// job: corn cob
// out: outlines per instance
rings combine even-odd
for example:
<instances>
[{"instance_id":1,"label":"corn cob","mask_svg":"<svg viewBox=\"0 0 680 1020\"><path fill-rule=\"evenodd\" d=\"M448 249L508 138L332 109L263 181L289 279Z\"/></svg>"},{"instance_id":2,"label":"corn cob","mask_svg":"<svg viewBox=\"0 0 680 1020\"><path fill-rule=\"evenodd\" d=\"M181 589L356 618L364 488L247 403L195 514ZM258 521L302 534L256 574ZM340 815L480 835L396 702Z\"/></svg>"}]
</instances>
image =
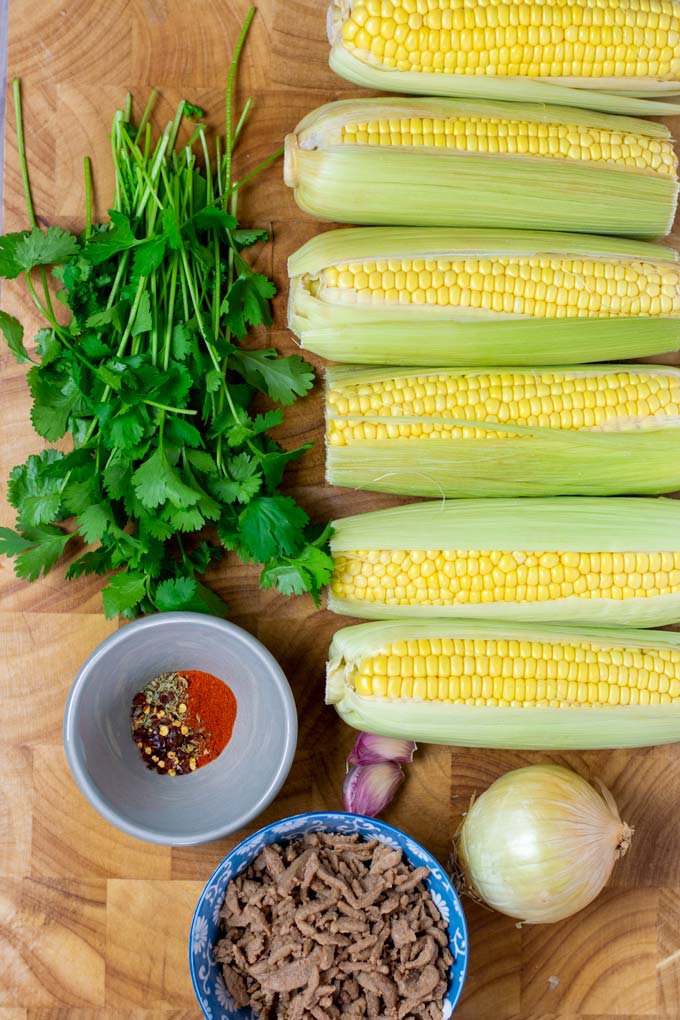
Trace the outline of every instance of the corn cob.
<instances>
[{"instance_id":1,"label":"corn cob","mask_svg":"<svg viewBox=\"0 0 680 1020\"><path fill-rule=\"evenodd\" d=\"M284 176L304 211L330 220L388 224L528 228L657 237L670 231L677 201L676 160L669 130L658 123L555 107L442 99L409 99L381 98L335 102L310 113L287 139Z\"/></svg>"},{"instance_id":2,"label":"corn cob","mask_svg":"<svg viewBox=\"0 0 680 1020\"><path fill-rule=\"evenodd\" d=\"M365 624L336 632L329 653L326 698L349 725L369 732L432 742L496 748L553 749L640 746L680 740L680 634L662 631L559 628L555 625L524 627L503 623L424 620Z\"/></svg>"},{"instance_id":3,"label":"corn cob","mask_svg":"<svg viewBox=\"0 0 680 1020\"><path fill-rule=\"evenodd\" d=\"M476 618L620 626L656 626L680 621L680 502L669 500L582 498L463 500L414 504L337 520L331 541L334 569L329 588L328 607L333 611L371 619L441 617Z\"/></svg>"},{"instance_id":4,"label":"corn cob","mask_svg":"<svg viewBox=\"0 0 680 1020\"><path fill-rule=\"evenodd\" d=\"M357 363L419 365L425 356L429 365L545 365L621 359L659 353L680 347L680 266L678 253L667 247L632 240L544 232L475 230L440 228L377 227L335 230L315 237L290 257L289 326L300 338L302 347L333 360Z\"/></svg>"},{"instance_id":5,"label":"corn cob","mask_svg":"<svg viewBox=\"0 0 680 1020\"><path fill-rule=\"evenodd\" d=\"M481 369L447 370L330 368L327 372L326 409L327 479L330 484L419 496L503 496L656 494L680 489L680 370L660 366L612 365L538 370Z\"/></svg>"},{"instance_id":6,"label":"corn cob","mask_svg":"<svg viewBox=\"0 0 680 1020\"><path fill-rule=\"evenodd\" d=\"M663 115L670 110L659 98L680 93L680 5L674 0L604 0L596 5L586 0L492 0L488 3L477 0L331 0L328 18L328 33L331 44L330 65L338 74L361 86L385 91L551 103L642 115Z\"/></svg>"}]
</instances>

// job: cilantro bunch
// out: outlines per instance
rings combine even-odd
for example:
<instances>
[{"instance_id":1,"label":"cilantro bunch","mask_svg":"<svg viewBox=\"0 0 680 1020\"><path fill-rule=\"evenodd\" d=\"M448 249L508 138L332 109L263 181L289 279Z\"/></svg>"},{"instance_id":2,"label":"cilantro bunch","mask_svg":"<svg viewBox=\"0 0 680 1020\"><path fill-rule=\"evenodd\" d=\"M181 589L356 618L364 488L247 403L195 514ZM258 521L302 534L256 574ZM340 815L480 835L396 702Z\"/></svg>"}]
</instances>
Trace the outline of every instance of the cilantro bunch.
<instances>
[{"instance_id":1,"label":"cilantro bunch","mask_svg":"<svg viewBox=\"0 0 680 1020\"><path fill-rule=\"evenodd\" d=\"M261 585L288 594L310 592L317 599L330 574L329 530L311 526L304 510L279 490L287 462L301 456L310 444L287 452L267 434L283 420L283 410L313 386L313 370L299 356L280 357L275 349L248 349L240 345L251 326L271 326L272 281L252 270L242 252L267 238L266 232L241 228L236 217L239 189L279 156L277 152L239 180L232 179L233 152L251 105L249 100L234 127L232 116L234 85L239 58L254 13L251 9L241 34L227 81L225 138L210 151L200 109L183 101L160 137L154 140L149 120L155 92L136 127L132 122L132 100L115 114L111 137L116 179L115 199L108 224L93 225L89 161L85 161L86 227L79 237L53 226L44 231L37 226L28 179L18 81L14 85L19 149L31 230L0 237L0 278L22 278L47 324L35 338L35 362L23 346L23 328L16 319L0 311L0 329L16 359L33 363L28 373L34 430L51 443L70 435L72 450L47 449L11 471L8 496L17 513L17 530L0 528L0 551L14 558L17 576L32 580L49 571L78 536L88 547L70 565L67 577L114 572L102 592L106 616L182 608L224 615L227 606L199 580L211 562L233 549L245 561L262 563ZM66 326L56 314L46 267L59 282L58 298L70 312ZM250 408L257 393L279 405L256 415ZM205 539L205 525L213 525L221 545ZM177 141L186 123L192 132L188 144Z\"/></svg>"}]
</instances>

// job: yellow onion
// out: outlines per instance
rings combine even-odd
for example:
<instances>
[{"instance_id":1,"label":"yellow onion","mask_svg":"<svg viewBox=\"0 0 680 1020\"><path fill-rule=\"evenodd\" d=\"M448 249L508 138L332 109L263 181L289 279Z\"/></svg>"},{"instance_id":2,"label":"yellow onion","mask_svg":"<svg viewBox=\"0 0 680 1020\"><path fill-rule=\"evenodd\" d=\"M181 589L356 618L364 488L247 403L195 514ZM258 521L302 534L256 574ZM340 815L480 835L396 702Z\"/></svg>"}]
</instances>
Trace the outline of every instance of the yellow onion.
<instances>
[{"instance_id":1,"label":"yellow onion","mask_svg":"<svg viewBox=\"0 0 680 1020\"><path fill-rule=\"evenodd\" d=\"M621 818L612 796L602 783L596 788L568 768L552 765L535 765L509 772L500 778L473 803L465 818L456 840L456 862L461 888L500 912L529 923L555 922L576 913L592 901L607 883L616 861L627 852L633 831Z\"/></svg>"}]
</instances>

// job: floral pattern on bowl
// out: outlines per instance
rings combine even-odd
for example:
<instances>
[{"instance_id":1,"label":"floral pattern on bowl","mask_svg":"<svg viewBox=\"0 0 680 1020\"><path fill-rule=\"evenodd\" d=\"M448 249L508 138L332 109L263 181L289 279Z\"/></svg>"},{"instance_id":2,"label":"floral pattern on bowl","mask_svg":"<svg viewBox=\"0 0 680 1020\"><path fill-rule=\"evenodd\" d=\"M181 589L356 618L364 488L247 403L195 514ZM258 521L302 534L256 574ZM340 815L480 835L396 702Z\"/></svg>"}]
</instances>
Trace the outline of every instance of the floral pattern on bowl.
<instances>
[{"instance_id":1,"label":"floral pattern on bowl","mask_svg":"<svg viewBox=\"0 0 680 1020\"><path fill-rule=\"evenodd\" d=\"M226 857L211 876L198 902L191 925L189 943L190 970L196 996L207 1020L258 1020L251 1009L237 1009L228 993L213 953L213 947L219 935L219 915L228 883L248 866L266 845L292 841L312 832L327 831L343 834L357 834L365 839L377 839L390 846L401 849L413 867L426 866L430 871L428 883L433 900L449 927L449 945L454 958L448 990L443 1007L442 1020L449 1020L459 999L467 972L468 954L467 926L460 901L447 875L435 858L418 843L397 829L377 819L338 812L324 812L297 815L272 824L247 838Z\"/></svg>"}]
</instances>

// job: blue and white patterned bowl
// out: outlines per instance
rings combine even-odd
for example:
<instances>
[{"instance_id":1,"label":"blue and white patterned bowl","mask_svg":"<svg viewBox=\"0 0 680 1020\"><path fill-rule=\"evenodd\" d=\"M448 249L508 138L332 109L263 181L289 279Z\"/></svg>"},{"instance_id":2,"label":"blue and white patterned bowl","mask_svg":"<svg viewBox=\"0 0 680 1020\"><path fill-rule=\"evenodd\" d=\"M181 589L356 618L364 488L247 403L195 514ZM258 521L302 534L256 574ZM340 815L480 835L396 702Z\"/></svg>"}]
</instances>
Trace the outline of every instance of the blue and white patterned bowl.
<instances>
[{"instance_id":1,"label":"blue and white patterned bowl","mask_svg":"<svg viewBox=\"0 0 680 1020\"><path fill-rule=\"evenodd\" d=\"M433 900L449 927L449 945L455 961L451 969L449 987L444 1003L442 1020L448 1020L458 1002L466 976L468 959L468 941L466 921L459 898L450 880L436 859L418 843L396 828L377 819L339 812L319 812L293 816L269 825L243 841L224 859L211 876L198 902L191 925L189 943L190 970L196 996L207 1020L257 1020L251 1009L236 1009L228 993L213 954L213 946L219 937L219 915L228 882L245 870L267 844L290 842L312 832L358 833L363 839L377 839L390 846L401 849L412 866L426 866L430 871L428 883Z\"/></svg>"}]
</instances>

